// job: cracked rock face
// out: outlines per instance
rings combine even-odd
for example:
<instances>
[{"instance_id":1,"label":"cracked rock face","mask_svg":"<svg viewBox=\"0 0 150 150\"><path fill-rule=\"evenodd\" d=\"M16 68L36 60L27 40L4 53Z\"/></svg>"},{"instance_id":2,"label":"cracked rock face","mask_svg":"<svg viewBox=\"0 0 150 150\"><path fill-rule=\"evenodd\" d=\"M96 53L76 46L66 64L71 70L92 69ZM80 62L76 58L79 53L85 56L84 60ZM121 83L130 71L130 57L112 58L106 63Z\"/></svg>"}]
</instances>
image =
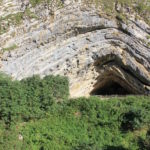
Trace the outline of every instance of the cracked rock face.
<instances>
[{"instance_id":1,"label":"cracked rock face","mask_svg":"<svg viewBox=\"0 0 150 150\"><path fill-rule=\"evenodd\" d=\"M102 94L150 94L150 48L147 44L149 41L148 36L150 36L150 28L143 20L137 20L133 17L129 18L127 24L113 19L108 19L99 15L96 9L84 7L79 3L73 3L72 5L68 5L56 11L53 17L51 16L47 16L46 20L30 20L24 20L24 24L19 27L15 27L14 30L16 34L13 38L9 38L11 34L11 30L7 33L0 36L1 40L0 47L6 47L15 42L19 46L15 50L3 53L1 63L1 71L11 75L15 79L20 79L31 76L38 73L42 77L50 74L68 76L70 83L70 93L71 97L86 96L93 94L97 95Z\"/></svg>"}]
</instances>

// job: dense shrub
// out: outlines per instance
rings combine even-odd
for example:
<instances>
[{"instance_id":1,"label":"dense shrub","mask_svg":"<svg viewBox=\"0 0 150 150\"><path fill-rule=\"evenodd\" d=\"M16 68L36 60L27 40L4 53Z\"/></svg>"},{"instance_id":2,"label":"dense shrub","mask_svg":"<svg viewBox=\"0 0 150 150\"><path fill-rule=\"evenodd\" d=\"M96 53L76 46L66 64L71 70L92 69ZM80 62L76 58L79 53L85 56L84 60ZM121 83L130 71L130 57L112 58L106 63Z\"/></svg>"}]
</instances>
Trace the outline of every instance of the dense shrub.
<instances>
[{"instance_id":1,"label":"dense shrub","mask_svg":"<svg viewBox=\"0 0 150 150\"><path fill-rule=\"evenodd\" d=\"M103 149L106 150L127 150L127 149L121 146L107 146Z\"/></svg>"},{"instance_id":2,"label":"dense shrub","mask_svg":"<svg viewBox=\"0 0 150 150\"><path fill-rule=\"evenodd\" d=\"M129 111L124 113L123 115L122 113L122 118L121 127L123 131L133 130L138 129L143 125L143 123L145 116L142 112L142 110L137 110L133 108L134 109L129 110Z\"/></svg>"},{"instance_id":3,"label":"dense shrub","mask_svg":"<svg viewBox=\"0 0 150 150\"><path fill-rule=\"evenodd\" d=\"M81 98L73 100L60 103L51 106L52 111L49 113L49 117L31 122L28 123L20 129L20 131L24 138L24 142L21 149L33 149L37 150L41 148L41 149L54 150L54 149L61 150L81 150L79 149L88 150L102 150L107 149L111 150L115 149L126 150L139 150L138 137L145 134L145 128L149 125L150 117L150 108L149 110L150 103L149 98L139 97L133 97L125 98L120 100L114 99L103 101L95 97L88 98ZM133 116L133 120L141 118L138 111L139 110L143 111L141 113L146 112L146 117L140 121L140 129L138 128L134 131L127 132L125 133L120 130L120 127L122 123L122 119L119 117L127 116L128 112L132 112ZM128 117L124 117L126 118L130 120Z\"/></svg>"},{"instance_id":4,"label":"dense shrub","mask_svg":"<svg viewBox=\"0 0 150 150\"><path fill-rule=\"evenodd\" d=\"M146 137L145 139L141 138L139 138L139 146L141 150L150 150L150 128L147 132Z\"/></svg>"},{"instance_id":5,"label":"dense shrub","mask_svg":"<svg viewBox=\"0 0 150 150\"><path fill-rule=\"evenodd\" d=\"M19 82L20 81L12 81L9 77L2 75L0 77L0 120L2 120L8 125L17 121L18 120L22 120L26 121L30 119L37 119L43 117L47 111L49 111L52 104L53 104L57 101L61 101L67 99L69 94L68 83L68 82L67 78L62 77L58 76L48 76L42 79L38 76L34 76L23 80Z\"/></svg>"},{"instance_id":6,"label":"dense shrub","mask_svg":"<svg viewBox=\"0 0 150 150\"><path fill-rule=\"evenodd\" d=\"M85 143L80 143L79 145L72 149L75 150L91 150L96 149L93 143L91 144L92 143L87 143L83 142Z\"/></svg>"},{"instance_id":7,"label":"dense shrub","mask_svg":"<svg viewBox=\"0 0 150 150\"><path fill-rule=\"evenodd\" d=\"M150 97L128 97L119 99L115 98L107 100L101 100L97 97L72 99L67 101L69 93L68 86L68 82L66 78L58 76L48 76L42 79L38 76L34 76L20 81L12 81L9 77L1 75L0 78L0 150L82 150L111 150L115 149L126 150L148 150L150 138L148 128L150 124ZM122 132L122 130L127 131L129 132Z\"/></svg>"}]
</instances>

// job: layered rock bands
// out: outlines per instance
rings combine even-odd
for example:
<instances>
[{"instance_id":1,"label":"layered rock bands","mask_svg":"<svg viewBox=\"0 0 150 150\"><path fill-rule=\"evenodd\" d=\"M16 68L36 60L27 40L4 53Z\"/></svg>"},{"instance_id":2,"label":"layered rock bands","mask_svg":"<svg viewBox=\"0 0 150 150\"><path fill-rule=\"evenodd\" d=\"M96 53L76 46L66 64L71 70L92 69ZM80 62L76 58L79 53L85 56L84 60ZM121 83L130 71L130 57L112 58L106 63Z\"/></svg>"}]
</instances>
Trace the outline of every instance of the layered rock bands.
<instances>
[{"instance_id":1,"label":"layered rock bands","mask_svg":"<svg viewBox=\"0 0 150 150\"><path fill-rule=\"evenodd\" d=\"M1 44L6 44L15 42L18 46L16 50L5 52L2 57L1 66L1 71L11 75L15 79L20 79L31 76L38 73L42 77L50 74L68 76L70 83L70 93L71 97L92 95L107 94L150 94L150 48L148 45L148 36L150 36L150 28L144 21L136 19L132 16L128 19L126 24L116 19L114 19L103 17L95 9L86 7L78 3L79 4L74 4L68 5L56 11L53 17L48 16L45 22L39 21L35 21L29 24L26 20L22 26L14 28L16 35L13 40L8 37L9 33L1 36Z\"/></svg>"}]
</instances>

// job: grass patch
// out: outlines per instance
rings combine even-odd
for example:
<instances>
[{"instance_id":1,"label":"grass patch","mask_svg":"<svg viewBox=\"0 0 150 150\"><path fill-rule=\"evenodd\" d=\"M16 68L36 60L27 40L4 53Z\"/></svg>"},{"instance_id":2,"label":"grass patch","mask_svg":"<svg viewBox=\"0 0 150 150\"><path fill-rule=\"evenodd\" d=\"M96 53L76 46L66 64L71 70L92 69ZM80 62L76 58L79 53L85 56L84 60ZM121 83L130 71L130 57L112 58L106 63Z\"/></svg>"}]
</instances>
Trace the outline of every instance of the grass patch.
<instances>
[{"instance_id":1,"label":"grass patch","mask_svg":"<svg viewBox=\"0 0 150 150\"><path fill-rule=\"evenodd\" d=\"M9 14L8 16L1 18L1 21L7 21L9 23L13 23L11 24L17 25L21 23L22 21L23 13L21 12L19 12L15 14Z\"/></svg>"},{"instance_id":2,"label":"grass patch","mask_svg":"<svg viewBox=\"0 0 150 150\"><path fill-rule=\"evenodd\" d=\"M19 47L15 44L11 45L13 46L7 47L2 49L3 52L10 51L17 49Z\"/></svg>"},{"instance_id":3,"label":"grass patch","mask_svg":"<svg viewBox=\"0 0 150 150\"><path fill-rule=\"evenodd\" d=\"M32 7L34 7L39 4L45 1L43 0L30 0L30 5L31 3Z\"/></svg>"},{"instance_id":4,"label":"grass patch","mask_svg":"<svg viewBox=\"0 0 150 150\"><path fill-rule=\"evenodd\" d=\"M9 28L11 25L15 25L16 26L21 24L23 20L23 13L21 12L19 12L15 14L10 14L5 17L1 17L0 20L0 35L7 32Z\"/></svg>"},{"instance_id":5,"label":"grass patch","mask_svg":"<svg viewBox=\"0 0 150 150\"><path fill-rule=\"evenodd\" d=\"M83 0L83 2L87 5L93 4L97 7L101 9L101 14L99 14L106 17L115 18L113 19L117 18L120 21L126 22L127 20L126 12L122 11L125 10L126 8L126 10L130 8L131 13L135 13L134 12L140 16L150 25L150 16L149 18L150 12L150 1L148 0L141 1L137 0L96 0ZM31 12L29 8L27 8L23 14L23 12L19 12L15 14L11 14L5 17L0 18L0 35L7 32L10 26L13 25L19 25L22 23L24 15L30 18L34 18L38 19L37 15L32 12ZM47 8L50 12L52 14L53 14L55 6L56 8L60 8L64 5L63 4L61 0L30 0L30 4L34 7L38 5L44 3ZM120 5L121 7L119 12L117 11L116 10L116 4Z\"/></svg>"},{"instance_id":6,"label":"grass patch","mask_svg":"<svg viewBox=\"0 0 150 150\"><path fill-rule=\"evenodd\" d=\"M62 6L62 1L60 0L30 0L30 5L31 3L32 7L34 7L42 3L43 3L50 6L50 7L48 8L53 9L52 7L57 6Z\"/></svg>"},{"instance_id":7,"label":"grass patch","mask_svg":"<svg viewBox=\"0 0 150 150\"><path fill-rule=\"evenodd\" d=\"M126 13L122 11L129 8L130 8L131 13L135 12L137 14L140 16L150 25L150 17L149 19L150 11L150 1L148 0L139 1L139 0L109 0L105 1L107 0L84 0L84 3L87 4L93 4L97 6L95 7L99 7L99 5L102 13L115 18L118 14L118 12L116 10L116 5L120 6L121 7L119 11L120 15L121 16L126 15ZM126 18L124 17L120 17L124 20Z\"/></svg>"},{"instance_id":8,"label":"grass patch","mask_svg":"<svg viewBox=\"0 0 150 150\"><path fill-rule=\"evenodd\" d=\"M32 12L31 12L29 8L28 8L24 11L26 12L19 12L15 14L10 14L4 17L1 17L0 20L0 24L1 22L0 27L0 35L7 32L10 26L14 25L15 26L20 26L18 25L22 24L24 16L25 17L27 17L31 19L34 18L38 19L37 15Z\"/></svg>"},{"instance_id":9,"label":"grass patch","mask_svg":"<svg viewBox=\"0 0 150 150\"><path fill-rule=\"evenodd\" d=\"M25 16L30 17L28 18L33 18L38 19L37 15L35 13L31 12L31 11L28 7L25 11Z\"/></svg>"}]
</instances>

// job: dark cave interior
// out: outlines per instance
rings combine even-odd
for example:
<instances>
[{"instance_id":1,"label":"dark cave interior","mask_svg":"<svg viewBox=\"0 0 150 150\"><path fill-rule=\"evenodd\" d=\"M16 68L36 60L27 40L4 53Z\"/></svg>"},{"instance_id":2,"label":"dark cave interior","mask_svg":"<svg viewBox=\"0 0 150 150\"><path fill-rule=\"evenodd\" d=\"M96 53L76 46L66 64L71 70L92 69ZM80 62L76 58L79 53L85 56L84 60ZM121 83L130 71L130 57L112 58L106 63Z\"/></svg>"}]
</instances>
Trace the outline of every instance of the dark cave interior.
<instances>
[{"instance_id":1,"label":"dark cave interior","mask_svg":"<svg viewBox=\"0 0 150 150\"><path fill-rule=\"evenodd\" d=\"M122 86L118 83L114 81L108 81L110 82L106 82L102 87L98 87L92 90L91 95L128 95L133 94L133 93L124 87Z\"/></svg>"}]
</instances>

